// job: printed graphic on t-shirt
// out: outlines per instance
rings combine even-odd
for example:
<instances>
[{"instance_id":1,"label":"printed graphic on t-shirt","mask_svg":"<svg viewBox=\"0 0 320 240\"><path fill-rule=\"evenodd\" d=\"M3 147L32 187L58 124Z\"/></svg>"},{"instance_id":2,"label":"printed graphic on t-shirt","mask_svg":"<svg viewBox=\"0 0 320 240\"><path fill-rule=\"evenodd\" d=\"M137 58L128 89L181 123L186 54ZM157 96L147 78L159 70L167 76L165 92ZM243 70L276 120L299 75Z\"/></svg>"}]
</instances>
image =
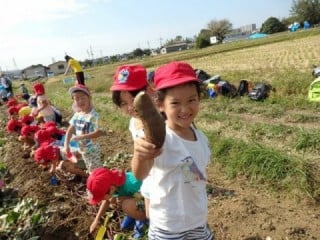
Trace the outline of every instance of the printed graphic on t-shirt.
<instances>
[{"instance_id":1,"label":"printed graphic on t-shirt","mask_svg":"<svg viewBox=\"0 0 320 240\"><path fill-rule=\"evenodd\" d=\"M91 132L92 124L91 122L88 122L83 119L76 119L75 122L76 131L76 135L82 135L87 134ZM87 146L91 143L91 140L89 139L84 139L79 141L79 145L81 150Z\"/></svg>"},{"instance_id":2,"label":"printed graphic on t-shirt","mask_svg":"<svg viewBox=\"0 0 320 240\"><path fill-rule=\"evenodd\" d=\"M190 183L194 181L206 180L205 178L194 161L191 156L189 156L182 160L181 160L183 164L181 167L181 169L185 177L185 183Z\"/></svg>"}]
</instances>

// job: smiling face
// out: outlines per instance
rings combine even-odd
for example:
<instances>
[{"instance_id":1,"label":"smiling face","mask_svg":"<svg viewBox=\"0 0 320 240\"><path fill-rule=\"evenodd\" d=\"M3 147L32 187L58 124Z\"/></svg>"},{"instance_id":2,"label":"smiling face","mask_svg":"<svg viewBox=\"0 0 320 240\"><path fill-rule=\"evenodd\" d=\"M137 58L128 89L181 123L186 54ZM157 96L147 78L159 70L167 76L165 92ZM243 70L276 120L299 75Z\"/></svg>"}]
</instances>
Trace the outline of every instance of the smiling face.
<instances>
[{"instance_id":1,"label":"smiling face","mask_svg":"<svg viewBox=\"0 0 320 240\"><path fill-rule=\"evenodd\" d=\"M91 111L91 97L89 96L85 93L81 91L77 91L72 94L72 96L73 100L76 106L81 112L88 113Z\"/></svg>"},{"instance_id":2,"label":"smiling face","mask_svg":"<svg viewBox=\"0 0 320 240\"><path fill-rule=\"evenodd\" d=\"M191 84L186 84L174 87L167 90L164 98L162 102L159 102L159 110L165 113L167 118L167 126L174 130L182 132L187 129L189 129L197 114L198 114L200 102L199 96L195 85Z\"/></svg>"},{"instance_id":3,"label":"smiling face","mask_svg":"<svg viewBox=\"0 0 320 240\"><path fill-rule=\"evenodd\" d=\"M132 94L130 92L126 91L121 91L120 96L120 106L119 106L122 112L127 115L133 117L135 116L135 111L133 106L133 102L134 98Z\"/></svg>"}]
</instances>

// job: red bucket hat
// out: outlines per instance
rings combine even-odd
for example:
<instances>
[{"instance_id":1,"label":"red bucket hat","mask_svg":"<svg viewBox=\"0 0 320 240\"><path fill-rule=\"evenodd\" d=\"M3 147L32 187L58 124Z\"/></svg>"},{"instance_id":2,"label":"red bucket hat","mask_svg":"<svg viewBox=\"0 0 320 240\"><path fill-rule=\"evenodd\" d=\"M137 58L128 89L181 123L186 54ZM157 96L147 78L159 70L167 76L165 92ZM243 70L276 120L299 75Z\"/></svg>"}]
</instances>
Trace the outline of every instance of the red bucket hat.
<instances>
[{"instance_id":1,"label":"red bucket hat","mask_svg":"<svg viewBox=\"0 0 320 240\"><path fill-rule=\"evenodd\" d=\"M145 68L141 65L123 65L118 67L114 75L114 80L113 84L110 89L112 91L132 91L139 90L147 86L147 72Z\"/></svg>"},{"instance_id":2,"label":"red bucket hat","mask_svg":"<svg viewBox=\"0 0 320 240\"><path fill-rule=\"evenodd\" d=\"M80 84L76 84L76 85L70 88L69 90L69 94L72 96L73 93L77 91L80 91L84 93L89 96L91 96L90 91L85 85Z\"/></svg>"},{"instance_id":3,"label":"red bucket hat","mask_svg":"<svg viewBox=\"0 0 320 240\"><path fill-rule=\"evenodd\" d=\"M90 204L95 205L102 201L107 193L109 193L111 186L115 186L118 187L124 184L126 179L125 173L124 171L114 170L110 170L106 168L97 168L93 170L93 171L89 176L87 180L87 187L89 198L89 200Z\"/></svg>"},{"instance_id":4,"label":"red bucket hat","mask_svg":"<svg viewBox=\"0 0 320 240\"><path fill-rule=\"evenodd\" d=\"M197 78L193 68L188 64L187 63L174 61L174 62L169 63L161 66L155 71L154 82L156 90L158 90L182 84L189 82L196 82L200 81Z\"/></svg>"},{"instance_id":5,"label":"red bucket hat","mask_svg":"<svg viewBox=\"0 0 320 240\"><path fill-rule=\"evenodd\" d=\"M52 161L56 160L60 160L59 159L60 150L58 146L48 145L44 145L42 146L38 147L34 154L34 158L37 164L43 164L45 165Z\"/></svg>"}]
</instances>

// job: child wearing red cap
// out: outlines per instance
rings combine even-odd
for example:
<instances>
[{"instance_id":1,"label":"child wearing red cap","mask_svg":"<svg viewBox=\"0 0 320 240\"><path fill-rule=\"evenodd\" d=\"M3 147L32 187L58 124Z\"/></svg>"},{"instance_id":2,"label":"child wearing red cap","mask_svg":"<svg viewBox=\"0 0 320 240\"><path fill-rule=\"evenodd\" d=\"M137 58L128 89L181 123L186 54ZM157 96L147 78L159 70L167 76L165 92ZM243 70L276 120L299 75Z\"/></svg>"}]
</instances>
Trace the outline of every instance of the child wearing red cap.
<instances>
[{"instance_id":1,"label":"child wearing red cap","mask_svg":"<svg viewBox=\"0 0 320 240\"><path fill-rule=\"evenodd\" d=\"M132 135L133 139L144 136L142 123L136 116L135 110L133 105L133 101L135 97L138 93L142 91L146 91L149 93L153 93L153 91L148 83L147 78L147 70L142 66L138 64L133 65L123 65L118 67L114 75L114 79L113 84L110 89L112 93L112 98L113 102L125 115L130 116L129 129ZM148 217L148 195L147 184L145 180L141 192L145 200L145 206L146 214ZM153 82L150 78L150 83ZM126 221L126 219L123 220Z\"/></svg>"},{"instance_id":2,"label":"child wearing red cap","mask_svg":"<svg viewBox=\"0 0 320 240\"><path fill-rule=\"evenodd\" d=\"M113 84L110 89L111 90L113 103L126 115L131 117L129 125L129 129L131 133L133 138L142 135L142 125L140 120L136 118L135 110L133 106L133 102L134 98L138 93L147 89L147 72L145 68L140 65L123 65L118 67L114 75L114 80Z\"/></svg>"},{"instance_id":3,"label":"child wearing red cap","mask_svg":"<svg viewBox=\"0 0 320 240\"><path fill-rule=\"evenodd\" d=\"M54 173L58 164L60 160L60 150L58 146L48 145L44 144L36 149L34 153L34 159L36 163L43 166L47 166L49 163L51 166L49 172L52 173Z\"/></svg>"},{"instance_id":4,"label":"child wearing red cap","mask_svg":"<svg viewBox=\"0 0 320 240\"><path fill-rule=\"evenodd\" d=\"M75 164L65 158L62 148L56 145L50 145L44 144L35 150L34 155L34 159L36 163L43 166L47 166L49 163L51 166L49 172L53 174L55 173L56 169L58 166L63 170L70 173L80 176L85 177L87 177L87 174L80 168Z\"/></svg>"},{"instance_id":5,"label":"child wearing red cap","mask_svg":"<svg viewBox=\"0 0 320 240\"><path fill-rule=\"evenodd\" d=\"M12 106L8 108L7 111L9 119L17 119L15 120L19 119L19 115L18 114L19 110L17 106Z\"/></svg>"},{"instance_id":6,"label":"child wearing red cap","mask_svg":"<svg viewBox=\"0 0 320 240\"><path fill-rule=\"evenodd\" d=\"M208 203L206 189L207 174L206 169L211 157L211 153L207 137L192 124L199 111L200 101L200 85L193 69L189 64L182 62L172 62L156 69L154 78L154 82L157 93L157 107L166 117L166 133L165 142L162 149L156 149L155 145L141 138L137 138L134 143L134 155L131 163L133 172L138 179L143 179L148 176L150 186L149 190L150 204L149 208L150 224L148 234L148 240L161 239L213 239L213 234L207 224Z\"/></svg>"},{"instance_id":7,"label":"child wearing red cap","mask_svg":"<svg viewBox=\"0 0 320 240\"><path fill-rule=\"evenodd\" d=\"M91 94L89 90L86 86L82 85L76 85L70 88L69 91L74 103L79 110L80 111L75 112L69 122L69 126L66 133L64 145L65 150L67 154L70 152L70 141L77 141L79 146L77 150L80 153L85 164L88 172L90 173L96 168L103 166L101 159L101 155L100 146L94 139L101 136L101 131L98 124L99 116L95 110L92 104Z\"/></svg>"},{"instance_id":8,"label":"child wearing red cap","mask_svg":"<svg viewBox=\"0 0 320 240\"><path fill-rule=\"evenodd\" d=\"M51 105L49 100L45 94L45 89L42 83L37 83L33 86L33 90L36 97L36 107L33 108L32 115L42 119L44 122L53 121L59 124L61 124L62 117L60 112L54 107Z\"/></svg>"},{"instance_id":9,"label":"child wearing red cap","mask_svg":"<svg viewBox=\"0 0 320 240\"><path fill-rule=\"evenodd\" d=\"M23 148L25 151L32 148L33 147L35 143L34 139L35 137L35 133L40 130L40 127L36 125L25 125L21 128L19 140L23 142Z\"/></svg>"},{"instance_id":10,"label":"child wearing red cap","mask_svg":"<svg viewBox=\"0 0 320 240\"><path fill-rule=\"evenodd\" d=\"M120 209L126 214L130 216L135 219L143 220L146 218L144 209L139 202L139 200L133 197L140 189L141 185L141 181L137 180L131 172L125 172L121 170L110 170L106 168L97 168L90 174L87 180L87 188L89 199L90 204L95 205L101 203L98 213L90 227L91 234L97 227L100 219L108 209L110 205L119 204ZM142 208L137 208L138 205Z\"/></svg>"},{"instance_id":11,"label":"child wearing red cap","mask_svg":"<svg viewBox=\"0 0 320 240\"><path fill-rule=\"evenodd\" d=\"M21 129L23 125L20 120L14 119L10 119L7 124L6 128L8 133L16 133L20 134Z\"/></svg>"}]
</instances>

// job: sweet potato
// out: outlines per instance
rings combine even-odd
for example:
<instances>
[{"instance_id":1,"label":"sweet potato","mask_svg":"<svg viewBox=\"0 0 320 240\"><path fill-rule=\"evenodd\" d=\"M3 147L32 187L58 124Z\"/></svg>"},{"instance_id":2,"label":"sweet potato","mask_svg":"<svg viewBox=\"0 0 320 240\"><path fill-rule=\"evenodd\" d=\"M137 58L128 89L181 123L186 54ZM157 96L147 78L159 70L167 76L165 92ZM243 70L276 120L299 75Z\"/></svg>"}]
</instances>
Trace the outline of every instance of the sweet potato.
<instances>
[{"instance_id":1,"label":"sweet potato","mask_svg":"<svg viewBox=\"0 0 320 240\"><path fill-rule=\"evenodd\" d=\"M156 145L157 148L161 148L164 142L166 133L165 128L165 123L163 118L156 108L150 96L145 92L141 92L136 95L133 103L137 116L142 122L145 136L146 140Z\"/></svg>"}]
</instances>

